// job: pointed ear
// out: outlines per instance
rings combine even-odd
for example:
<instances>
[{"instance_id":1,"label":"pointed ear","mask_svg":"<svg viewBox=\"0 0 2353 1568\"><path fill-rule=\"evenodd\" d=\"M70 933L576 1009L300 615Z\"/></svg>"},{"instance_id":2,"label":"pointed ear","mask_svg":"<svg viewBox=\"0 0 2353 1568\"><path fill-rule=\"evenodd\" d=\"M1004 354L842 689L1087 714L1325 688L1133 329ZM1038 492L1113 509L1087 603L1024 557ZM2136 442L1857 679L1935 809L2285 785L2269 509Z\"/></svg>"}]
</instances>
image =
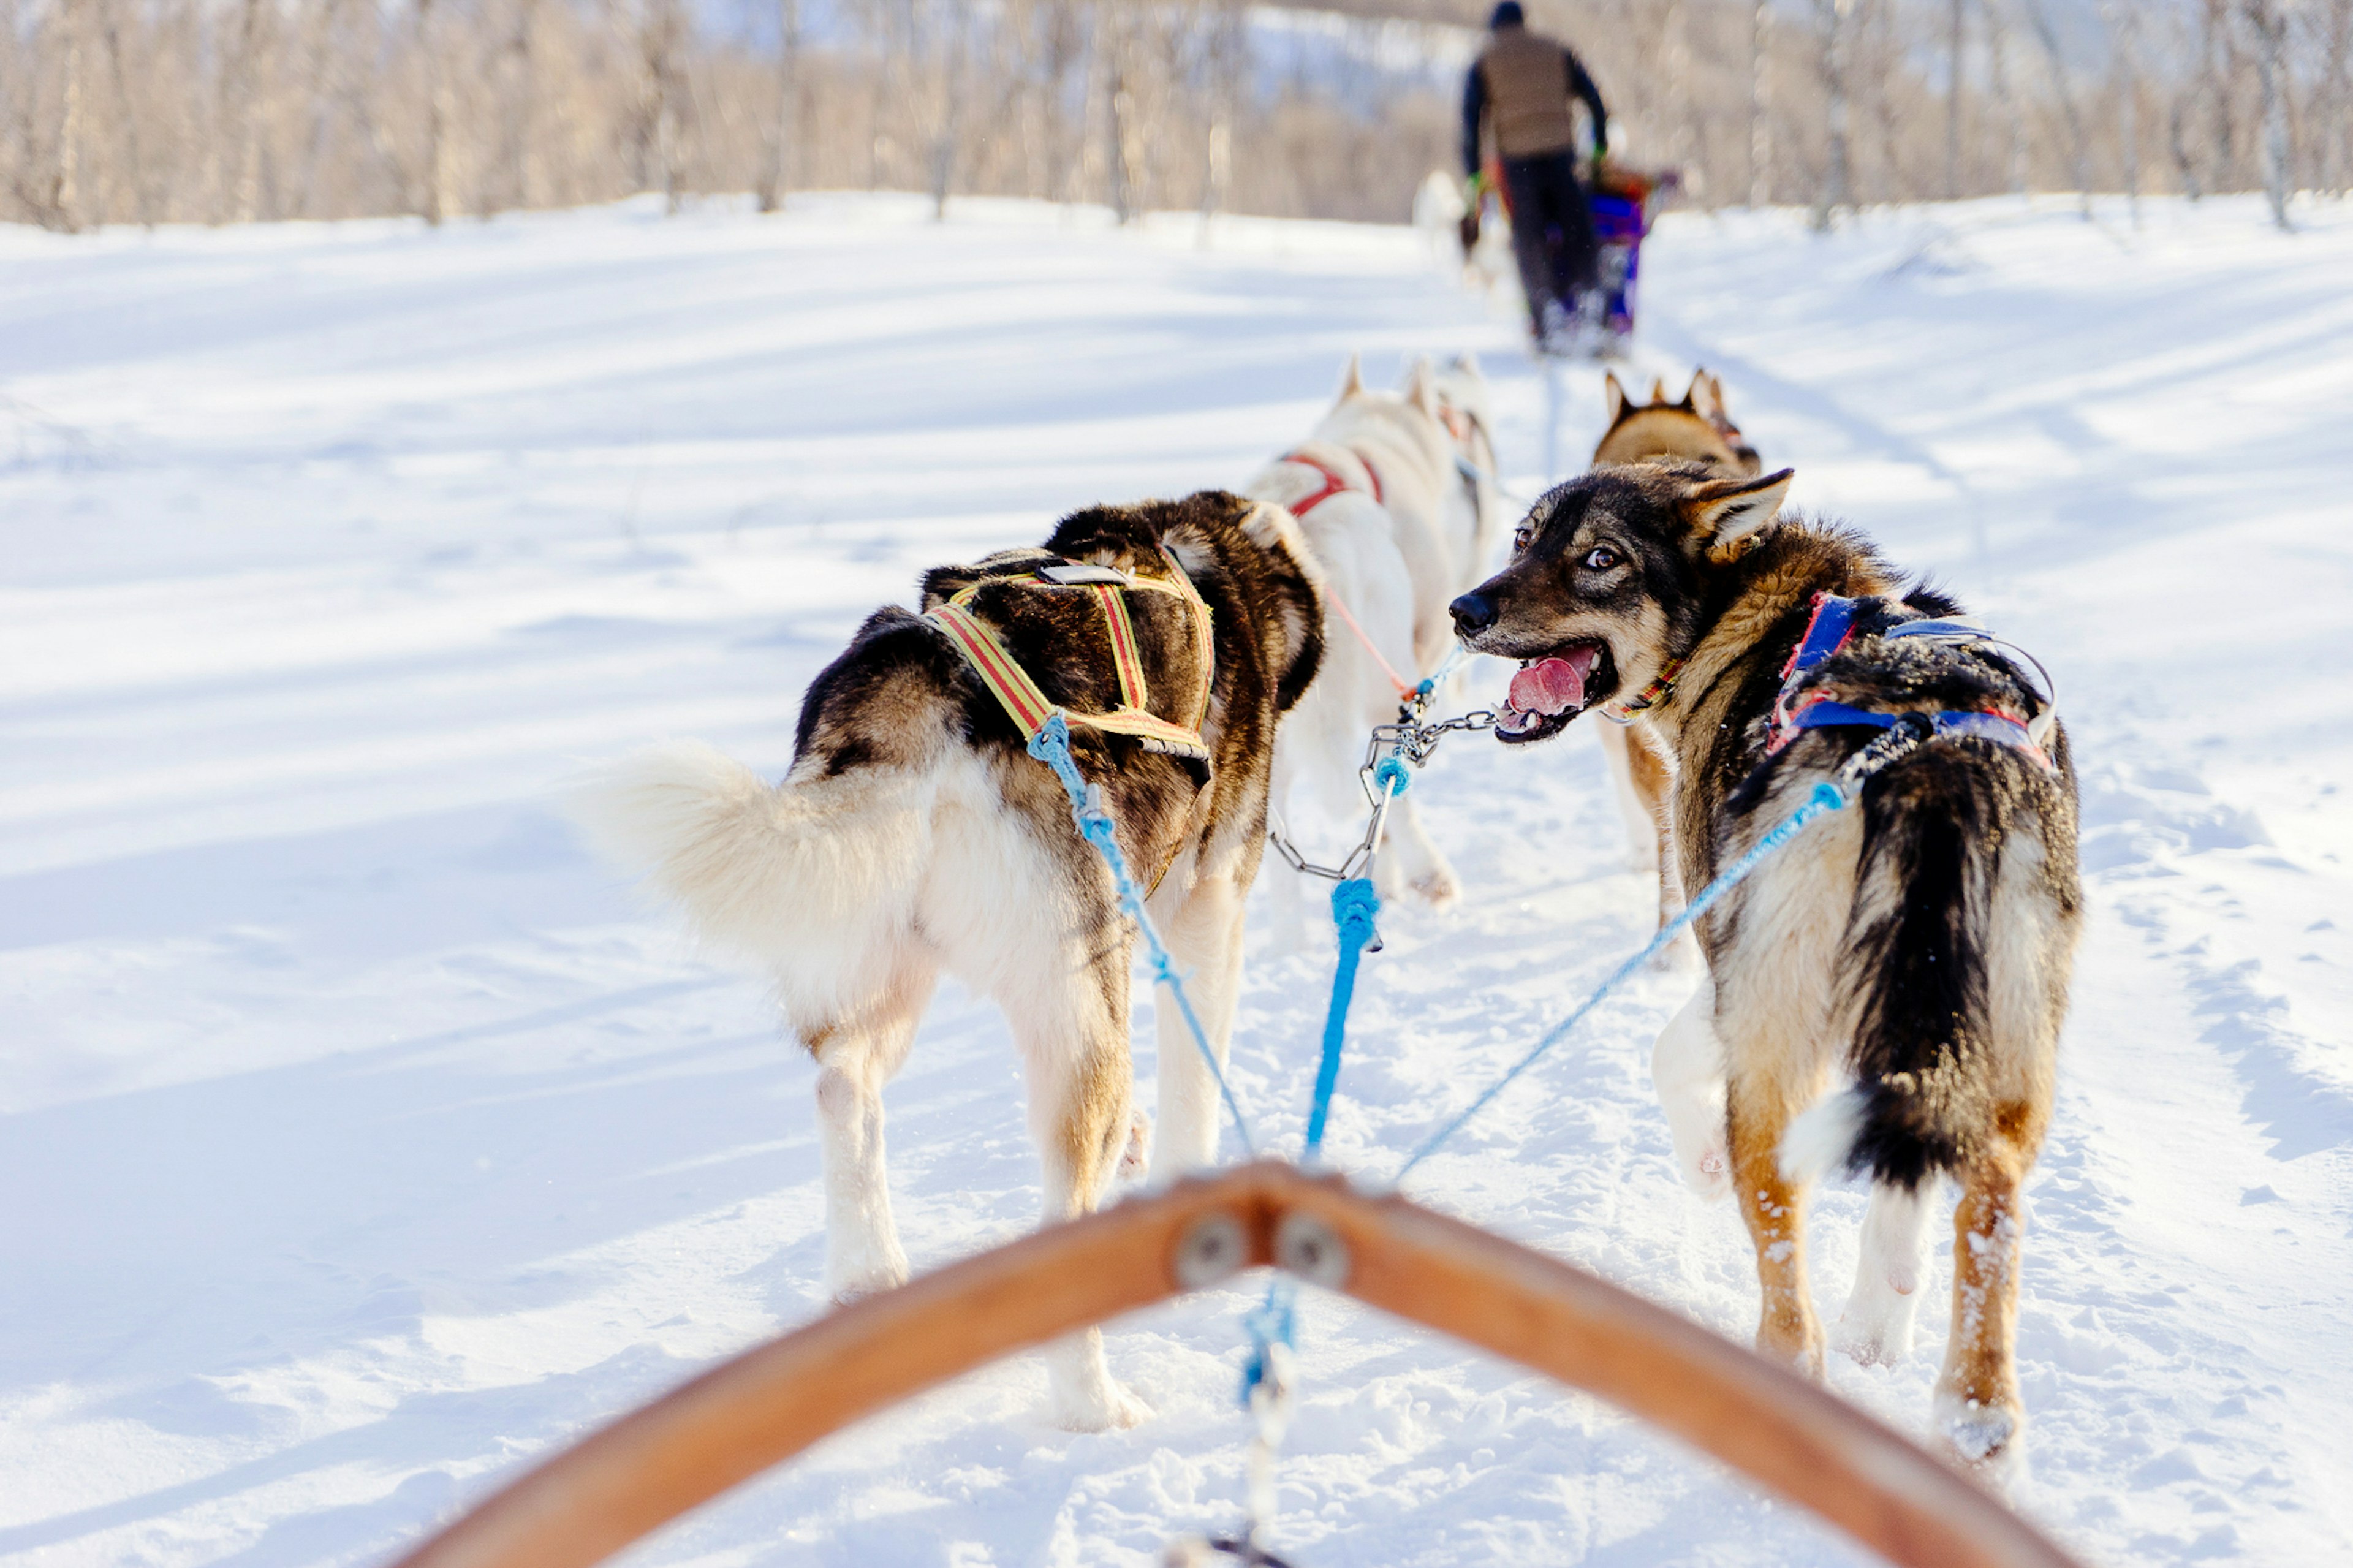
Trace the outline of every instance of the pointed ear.
<instances>
[{"instance_id":1,"label":"pointed ear","mask_svg":"<svg viewBox=\"0 0 2353 1568\"><path fill-rule=\"evenodd\" d=\"M1748 552L1771 531L1794 476L1794 469L1786 469L1757 479L1705 480L1694 483L1684 489L1678 503L1690 534L1705 545L1709 563L1726 565Z\"/></svg>"},{"instance_id":2,"label":"pointed ear","mask_svg":"<svg viewBox=\"0 0 2353 1568\"><path fill-rule=\"evenodd\" d=\"M1439 418L1434 370L1428 356L1416 356L1409 375L1406 392L1408 401L1433 420Z\"/></svg>"},{"instance_id":3,"label":"pointed ear","mask_svg":"<svg viewBox=\"0 0 2353 1568\"><path fill-rule=\"evenodd\" d=\"M1697 370L1679 405L1704 416L1708 414L1707 392L1708 377L1704 370Z\"/></svg>"},{"instance_id":4,"label":"pointed ear","mask_svg":"<svg viewBox=\"0 0 2353 1568\"><path fill-rule=\"evenodd\" d=\"M1613 372L1606 373L1605 384L1606 425L1613 427L1624 415L1628 403L1628 398L1624 389Z\"/></svg>"},{"instance_id":5,"label":"pointed ear","mask_svg":"<svg viewBox=\"0 0 2353 1568\"><path fill-rule=\"evenodd\" d=\"M1713 421L1729 423L1721 378L1703 370L1695 376L1694 389L1694 402L1697 411Z\"/></svg>"},{"instance_id":6,"label":"pointed ear","mask_svg":"<svg viewBox=\"0 0 2353 1568\"><path fill-rule=\"evenodd\" d=\"M1451 367L1456 373L1473 377L1482 377L1482 374L1474 354L1469 351L1462 351L1454 355Z\"/></svg>"},{"instance_id":7,"label":"pointed ear","mask_svg":"<svg viewBox=\"0 0 2353 1568\"><path fill-rule=\"evenodd\" d=\"M1663 378L1654 378L1653 384L1649 395L1648 403L1654 405L1667 404Z\"/></svg>"},{"instance_id":8,"label":"pointed ear","mask_svg":"<svg viewBox=\"0 0 2353 1568\"><path fill-rule=\"evenodd\" d=\"M1363 393L1365 389L1358 354L1352 353L1347 360L1337 401L1343 401Z\"/></svg>"}]
</instances>

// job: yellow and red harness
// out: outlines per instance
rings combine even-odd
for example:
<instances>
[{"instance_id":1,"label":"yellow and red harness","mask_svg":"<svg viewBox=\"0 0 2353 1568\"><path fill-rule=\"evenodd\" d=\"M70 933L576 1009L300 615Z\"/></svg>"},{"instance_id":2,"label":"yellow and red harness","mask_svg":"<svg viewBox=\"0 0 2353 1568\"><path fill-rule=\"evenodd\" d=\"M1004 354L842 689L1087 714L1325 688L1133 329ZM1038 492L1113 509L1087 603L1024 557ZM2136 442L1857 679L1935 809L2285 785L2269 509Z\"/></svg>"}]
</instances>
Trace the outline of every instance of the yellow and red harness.
<instances>
[{"instance_id":1,"label":"yellow and red harness","mask_svg":"<svg viewBox=\"0 0 2353 1568\"><path fill-rule=\"evenodd\" d=\"M1165 580L1081 563L1056 563L1022 576L992 576L965 586L924 616L941 628L1007 711L1027 742L1039 734L1058 712L1071 724L1137 738L1151 749L1207 762L1209 754L1199 731L1208 710L1214 674L1214 642L1210 609L1174 558L1162 552L1171 574ZM1037 591L1092 592L1102 608L1121 695L1121 705L1104 713L1080 713L1054 703L1014 658L993 630L966 606L981 589L1002 583ZM1194 632L1202 671L1200 689L1190 707L1189 726L1164 719L1148 710L1150 689L1125 594L1140 590L1173 595L1186 607Z\"/></svg>"}]
</instances>

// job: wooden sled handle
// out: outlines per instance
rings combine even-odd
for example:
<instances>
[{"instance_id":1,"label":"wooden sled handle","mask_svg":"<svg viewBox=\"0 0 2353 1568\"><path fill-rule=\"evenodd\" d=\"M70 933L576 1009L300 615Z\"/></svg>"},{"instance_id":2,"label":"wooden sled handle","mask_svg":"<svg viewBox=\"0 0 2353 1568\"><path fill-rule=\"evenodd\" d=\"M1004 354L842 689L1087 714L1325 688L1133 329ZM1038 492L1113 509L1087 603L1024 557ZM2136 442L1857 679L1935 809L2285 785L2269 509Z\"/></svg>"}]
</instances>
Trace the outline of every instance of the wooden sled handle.
<instances>
[{"instance_id":1,"label":"wooden sled handle","mask_svg":"<svg viewBox=\"0 0 2353 1568\"><path fill-rule=\"evenodd\" d=\"M1282 1163L1261 1162L1181 1184L1026 1237L856 1303L729 1361L592 1435L509 1485L401 1560L396 1568L587 1568L682 1513L864 1416L999 1357L1228 1278L1248 1266L1272 1264L1592 1393L1682 1438L1905 1568L2078 1568L2073 1560L1969 1479L1901 1434L1800 1376L1593 1275L1395 1197L1366 1198L1335 1177L1312 1177Z\"/></svg>"}]
</instances>

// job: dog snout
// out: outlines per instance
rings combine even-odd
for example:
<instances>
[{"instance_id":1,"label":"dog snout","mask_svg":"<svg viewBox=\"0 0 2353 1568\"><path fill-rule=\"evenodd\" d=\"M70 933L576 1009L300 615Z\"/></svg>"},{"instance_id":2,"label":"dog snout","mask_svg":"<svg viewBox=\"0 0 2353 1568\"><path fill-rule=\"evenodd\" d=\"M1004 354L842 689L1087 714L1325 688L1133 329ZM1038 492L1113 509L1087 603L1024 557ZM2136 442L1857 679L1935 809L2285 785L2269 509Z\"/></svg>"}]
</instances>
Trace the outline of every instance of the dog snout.
<instances>
[{"instance_id":1,"label":"dog snout","mask_svg":"<svg viewBox=\"0 0 2353 1568\"><path fill-rule=\"evenodd\" d=\"M1477 636L1492 627L1498 617L1498 608L1492 597L1474 589L1452 600L1450 609L1459 637L1466 638Z\"/></svg>"}]
</instances>

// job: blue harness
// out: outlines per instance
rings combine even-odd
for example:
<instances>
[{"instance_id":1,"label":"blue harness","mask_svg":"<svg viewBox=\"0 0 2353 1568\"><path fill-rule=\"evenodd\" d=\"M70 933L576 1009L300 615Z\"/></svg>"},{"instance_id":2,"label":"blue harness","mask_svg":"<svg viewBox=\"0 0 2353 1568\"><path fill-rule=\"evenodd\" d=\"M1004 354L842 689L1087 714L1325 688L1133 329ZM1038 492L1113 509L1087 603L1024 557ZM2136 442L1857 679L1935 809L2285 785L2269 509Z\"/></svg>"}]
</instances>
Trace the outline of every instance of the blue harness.
<instances>
[{"instance_id":1,"label":"blue harness","mask_svg":"<svg viewBox=\"0 0 2353 1568\"><path fill-rule=\"evenodd\" d=\"M2031 719L2000 708L1915 713L1880 713L1837 700L1829 691L1798 692L1800 679L1843 648L1856 634L1860 601L1824 592L1814 595L1812 617L1781 673L1783 684L1775 702L1767 754L1778 754L1808 730L1840 727L1867 727L1886 730L1925 719L1933 736L1980 738L2021 751L2051 773L2058 770L2042 745L2055 711L2049 701ZM1929 618L1900 622L1876 634L1886 638L1924 638L1957 647L1996 645L2000 640L1982 628L1957 619Z\"/></svg>"}]
</instances>

